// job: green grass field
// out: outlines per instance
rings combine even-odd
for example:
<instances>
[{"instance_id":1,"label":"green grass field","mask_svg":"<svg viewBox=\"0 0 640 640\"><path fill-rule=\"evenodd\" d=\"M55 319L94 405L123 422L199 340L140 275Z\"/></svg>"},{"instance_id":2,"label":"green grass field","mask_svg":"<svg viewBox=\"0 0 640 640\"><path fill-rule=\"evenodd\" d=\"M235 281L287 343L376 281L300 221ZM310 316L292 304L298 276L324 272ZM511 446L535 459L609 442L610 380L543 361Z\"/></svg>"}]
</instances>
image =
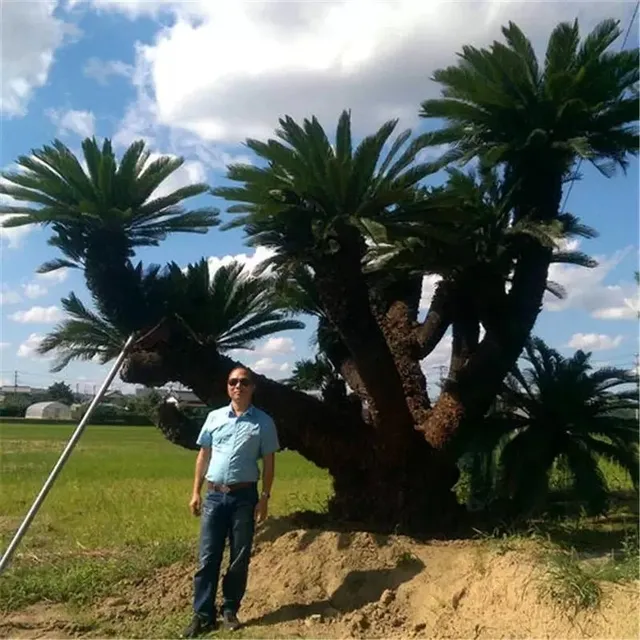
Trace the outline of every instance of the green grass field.
<instances>
[{"instance_id":1,"label":"green grass field","mask_svg":"<svg viewBox=\"0 0 640 640\"><path fill-rule=\"evenodd\" d=\"M125 577L146 575L155 568L194 554L197 544L199 520L190 515L188 505L191 492L195 454L171 444L153 427L108 427L88 426L18 549L10 568L0 579L0 608L12 609L43 600L81 603L110 592L113 585ZM0 425L1 462L0 511L0 530L2 549L6 547L58 458L74 427L55 425ZM282 452L277 459L277 476L269 512L276 516L302 509L322 510L330 494L330 478L324 473L293 452Z\"/></svg>"},{"instance_id":2,"label":"green grass field","mask_svg":"<svg viewBox=\"0 0 640 640\"><path fill-rule=\"evenodd\" d=\"M47 602L80 607L101 597L116 594L122 579L138 580L150 575L159 567L179 561L195 560L199 521L190 515L188 507L192 483L195 454L171 444L153 427L121 427L89 426L59 477L19 548L10 568L0 579L0 612L19 609L29 604ZM73 430L72 426L48 425L13 425L0 423L0 536L2 548L6 547L58 458ZM270 510L272 516L286 515L299 510L323 511L331 492L329 476L293 452L281 452L277 459L276 479ZM619 546L635 516L630 512L613 524L601 523L595 528L585 521L573 521L560 527L550 524L548 530L559 540L564 535L569 546L581 536L600 536L606 545ZM612 489L620 491L630 488L629 478L615 466L602 464Z\"/></svg>"}]
</instances>

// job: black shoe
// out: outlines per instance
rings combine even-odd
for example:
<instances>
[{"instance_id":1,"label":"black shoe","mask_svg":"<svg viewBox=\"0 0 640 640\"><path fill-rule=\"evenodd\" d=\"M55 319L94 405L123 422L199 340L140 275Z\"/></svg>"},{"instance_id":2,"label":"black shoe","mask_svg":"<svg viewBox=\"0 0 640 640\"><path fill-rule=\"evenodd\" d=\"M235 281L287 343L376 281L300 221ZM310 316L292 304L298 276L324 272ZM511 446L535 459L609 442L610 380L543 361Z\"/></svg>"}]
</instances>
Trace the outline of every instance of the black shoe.
<instances>
[{"instance_id":1,"label":"black shoe","mask_svg":"<svg viewBox=\"0 0 640 640\"><path fill-rule=\"evenodd\" d=\"M211 622L204 620L198 616L194 615L190 624L183 632L180 637L183 638L195 638L199 636L215 630L217 626L215 622Z\"/></svg>"},{"instance_id":2,"label":"black shoe","mask_svg":"<svg viewBox=\"0 0 640 640\"><path fill-rule=\"evenodd\" d=\"M225 630L230 631L234 631L240 628L241 624L238 619L236 614L226 610L223 614L223 626Z\"/></svg>"}]
</instances>

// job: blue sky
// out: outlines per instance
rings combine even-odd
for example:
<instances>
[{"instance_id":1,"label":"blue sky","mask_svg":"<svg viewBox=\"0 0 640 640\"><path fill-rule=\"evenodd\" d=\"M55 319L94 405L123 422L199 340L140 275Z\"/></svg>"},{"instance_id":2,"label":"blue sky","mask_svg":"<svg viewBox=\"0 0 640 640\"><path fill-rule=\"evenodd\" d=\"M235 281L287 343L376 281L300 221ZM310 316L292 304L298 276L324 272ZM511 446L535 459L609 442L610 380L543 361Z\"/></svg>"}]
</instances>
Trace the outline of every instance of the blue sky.
<instances>
[{"instance_id":1,"label":"blue sky","mask_svg":"<svg viewBox=\"0 0 640 640\"><path fill-rule=\"evenodd\" d=\"M450 62L463 43L488 44L509 19L518 23L541 51L552 27L559 21L578 17L584 30L606 17L619 18L626 29L633 13L634 3L516 2L431 3L426 0L394 2L179 2L155 0L80 0L24 2L2 1L2 59L0 167L7 168L17 157L58 137L75 150L85 135L110 136L120 151L136 138L145 138L154 152L181 155L187 160L172 186L203 180L213 185L221 183L227 162L250 158L240 143L248 136L268 136L284 113L299 118L316 113L325 126L332 129L342 108L351 108L356 134L368 133L392 116L418 131L432 125L417 119L418 103L437 92L429 77L433 70ZM574 186L567 208L600 231L600 236L579 246L601 262L595 270L553 267L551 276L569 291L564 301L547 300L535 331L556 347L568 353L579 347L593 350L595 363L632 367L637 351L637 295L632 276L638 264L638 164L634 159L627 174L608 180L586 165L583 180ZM61 272L45 277L35 275L36 266L56 255L47 244L47 230L0 230L2 259L0 379L12 384L17 370L19 383L44 387L61 378L87 391L105 375L105 368L92 363L74 363L58 375L50 373L50 361L38 356L33 349L61 317L60 298L73 290L87 300L81 272ZM244 247L242 233L213 230L205 236L175 237L138 255L143 261L188 263L203 257L240 256L252 262L253 250ZM296 359L309 355L309 330L282 334L241 357L260 371L276 377L285 376ZM440 366L449 360L447 340L424 362L427 374L438 377ZM425 280L424 301L426 307L434 281ZM628 44L637 43L637 23L633 25Z\"/></svg>"}]
</instances>

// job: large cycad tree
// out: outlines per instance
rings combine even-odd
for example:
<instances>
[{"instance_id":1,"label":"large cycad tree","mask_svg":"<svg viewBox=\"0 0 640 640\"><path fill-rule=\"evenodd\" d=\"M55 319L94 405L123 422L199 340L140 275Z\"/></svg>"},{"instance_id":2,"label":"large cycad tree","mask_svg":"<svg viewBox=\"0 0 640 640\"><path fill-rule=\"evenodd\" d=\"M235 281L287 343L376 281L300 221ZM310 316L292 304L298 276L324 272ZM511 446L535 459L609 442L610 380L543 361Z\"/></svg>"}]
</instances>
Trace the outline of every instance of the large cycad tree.
<instances>
[{"instance_id":1,"label":"large cycad tree","mask_svg":"<svg viewBox=\"0 0 640 640\"><path fill-rule=\"evenodd\" d=\"M334 137L327 134L314 117L300 124L285 116L273 140L247 142L259 164L229 167L229 185L214 192L232 204L233 226L244 227L250 243L275 249L270 267L281 282L299 279L308 300L282 301L283 308L306 304L320 320L318 335L333 366L365 402L368 412L354 411L354 404L346 401L325 402L258 375L256 401L276 419L284 446L297 450L333 475L335 493L331 509L344 518L371 518L390 527L402 521L426 522L438 528L456 511L452 488L457 478L453 442L461 424L482 416L520 353L539 310L547 282L547 270L559 238L582 230L573 218L559 217L559 191L578 152L585 153L586 139L599 156L623 163L627 154L636 152L637 136L627 125L637 119L625 95L634 90L637 76L629 67L637 52L618 57L604 51L615 34L604 25L564 57L552 52L560 46L554 43L538 79L531 80L527 100L520 100L523 67L531 63L531 48L512 26L506 33L508 44L469 54L482 59L473 70L461 61L460 70L436 75L444 85L443 117L449 121L444 133L413 137L406 131L393 138L394 120L355 145L348 112L341 116ZM177 312L167 310L164 328L141 341L126 362L124 379L157 386L171 380L187 383L205 402L219 400L229 371L236 363ZM427 189L422 182L444 162L474 158L498 166L498 176L504 176L499 201L478 202L468 182L452 177L449 189ZM432 407L420 362L453 323L454 331L469 328L472 349L458 352L453 379ZM461 282L474 293L472 309L456 309L452 317L440 303L448 287L438 291L425 322L418 319L422 274L437 272L454 291ZM199 425L190 422L174 407L164 407L160 425L174 442L193 447ZM425 249L415 252L426 260L376 269L375 243ZM455 150L438 165L420 162L418 154L428 143L452 142ZM473 134L474 117L498 104L501 112ZM105 257L105 275L133 269L125 255L116 266ZM88 220L71 226L81 247L92 224ZM569 37L570 27L560 27L551 41ZM561 70L566 57L582 60ZM480 323L487 334L476 346ZM576 121L580 126L559 128L559 123ZM567 98L568 85L581 92ZM130 306L130 300L111 303Z\"/></svg>"}]
</instances>

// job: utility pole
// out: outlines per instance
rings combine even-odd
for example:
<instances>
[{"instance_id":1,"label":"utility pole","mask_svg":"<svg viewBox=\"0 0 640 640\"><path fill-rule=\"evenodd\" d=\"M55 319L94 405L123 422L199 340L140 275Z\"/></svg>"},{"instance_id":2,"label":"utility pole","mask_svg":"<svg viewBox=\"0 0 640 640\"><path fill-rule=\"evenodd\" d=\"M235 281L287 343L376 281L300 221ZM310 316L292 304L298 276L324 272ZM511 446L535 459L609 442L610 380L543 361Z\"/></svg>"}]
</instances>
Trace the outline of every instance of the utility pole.
<instances>
[{"instance_id":1,"label":"utility pole","mask_svg":"<svg viewBox=\"0 0 640 640\"><path fill-rule=\"evenodd\" d=\"M17 394L18 380L18 372L16 369L14 372L14 394Z\"/></svg>"}]
</instances>

